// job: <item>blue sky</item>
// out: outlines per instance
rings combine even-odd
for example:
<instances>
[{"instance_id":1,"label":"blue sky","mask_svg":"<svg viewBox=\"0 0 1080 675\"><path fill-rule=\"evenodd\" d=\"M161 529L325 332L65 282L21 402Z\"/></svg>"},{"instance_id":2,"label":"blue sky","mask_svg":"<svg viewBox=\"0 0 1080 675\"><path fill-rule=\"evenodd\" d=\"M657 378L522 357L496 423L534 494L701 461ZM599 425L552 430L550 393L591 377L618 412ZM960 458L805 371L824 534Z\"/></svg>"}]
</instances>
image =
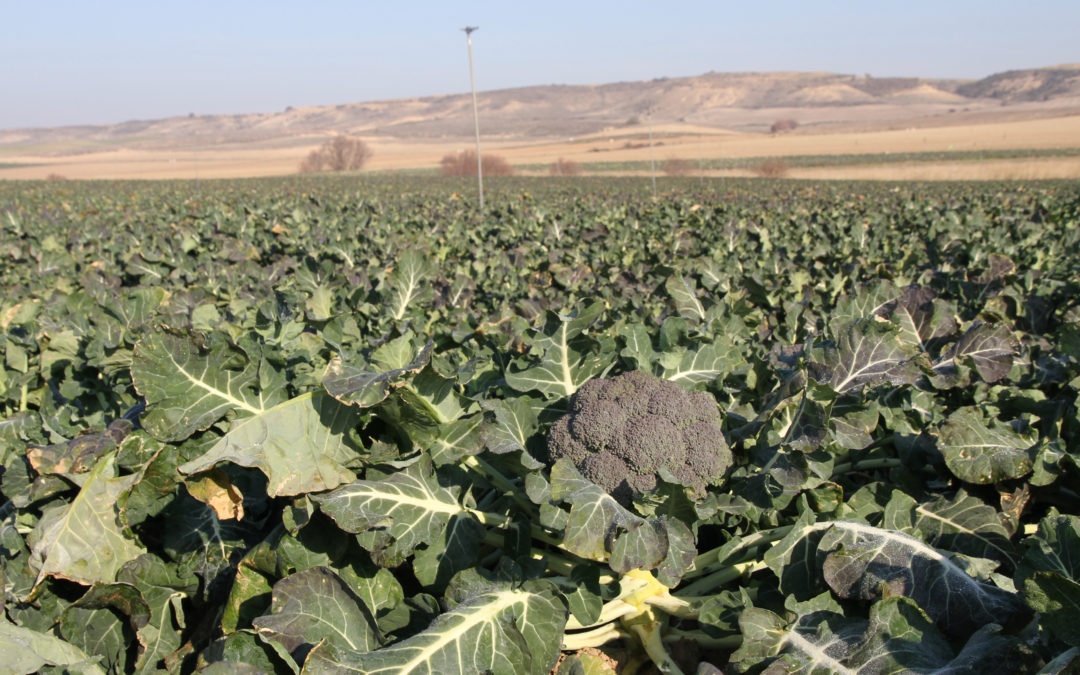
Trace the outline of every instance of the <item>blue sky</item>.
<instances>
[{"instance_id":1,"label":"blue sky","mask_svg":"<svg viewBox=\"0 0 1080 675\"><path fill-rule=\"evenodd\" d=\"M234 0L169 2L0 0L0 128L115 122L190 114L272 112L291 106L329 104L468 91L467 49L461 26L477 25L474 42L478 88L482 90L544 84L583 84L694 75L710 71L823 71L891 76L978 78L1004 70L1080 61L1080 4L1077 0L889 2L862 1L684 2L563 2L320 1Z\"/></svg>"}]
</instances>

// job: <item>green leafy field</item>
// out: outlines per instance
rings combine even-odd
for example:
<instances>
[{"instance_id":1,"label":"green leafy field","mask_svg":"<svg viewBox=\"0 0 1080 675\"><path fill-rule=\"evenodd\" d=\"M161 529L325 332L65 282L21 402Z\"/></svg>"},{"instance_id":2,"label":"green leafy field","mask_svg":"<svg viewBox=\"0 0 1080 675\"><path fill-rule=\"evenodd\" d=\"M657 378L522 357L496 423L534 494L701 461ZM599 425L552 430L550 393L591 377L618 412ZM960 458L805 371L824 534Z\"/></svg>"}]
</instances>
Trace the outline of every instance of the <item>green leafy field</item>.
<instances>
[{"instance_id":1,"label":"green leafy field","mask_svg":"<svg viewBox=\"0 0 1080 675\"><path fill-rule=\"evenodd\" d=\"M466 180L297 178L222 182L0 183L0 646L5 672L534 673L562 672L1065 673L1080 668L1080 255L1080 185L1073 183L948 185L666 180L657 201L641 179L491 180L487 213L476 213ZM704 490L661 468L647 490L612 497L569 458L549 461L548 434L586 382L641 370L713 399L734 465Z\"/></svg>"}]
</instances>

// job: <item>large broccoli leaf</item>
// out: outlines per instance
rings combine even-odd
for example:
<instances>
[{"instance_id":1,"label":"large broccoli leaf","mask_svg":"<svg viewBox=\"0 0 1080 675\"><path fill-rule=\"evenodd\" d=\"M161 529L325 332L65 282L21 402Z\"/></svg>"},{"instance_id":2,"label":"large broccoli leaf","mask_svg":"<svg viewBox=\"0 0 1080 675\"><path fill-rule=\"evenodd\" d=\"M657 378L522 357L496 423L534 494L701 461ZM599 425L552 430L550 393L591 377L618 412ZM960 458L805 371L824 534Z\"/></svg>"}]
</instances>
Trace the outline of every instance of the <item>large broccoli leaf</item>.
<instances>
[{"instance_id":1,"label":"large broccoli leaf","mask_svg":"<svg viewBox=\"0 0 1080 675\"><path fill-rule=\"evenodd\" d=\"M458 502L457 490L441 486L429 460L426 456L421 460L380 480L359 480L322 495L313 497L320 509L331 517L344 531L356 533L372 530L384 532L391 537L394 551L401 556L416 551L415 572L423 583L442 588L454 573L471 565L477 556L477 544L484 531L477 518Z\"/></svg>"},{"instance_id":2,"label":"large broccoli leaf","mask_svg":"<svg viewBox=\"0 0 1080 675\"><path fill-rule=\"evenodd\" d=\"M305 671L316 675L324 673L407 674L444 675L450 673L528 673L532 675L547 675L558 658L567 611L563 601L551 590L532 591L507 587L481 591L457 604L452 610L444 613L425 631L392 645L364 654L342 650L326 643L313 650L306 663Z\"/></svg>"},{"instance_id":3,"label":"large broccoli leaf","mask_svg":"<svg viewBox=\"0 0 1080 675\"><path fill-rule=\"evenodd\" d=\"M206 471L221 462L228 461L243 466L259 468L268 477L267 494L271 496L286 496L326 490L354 480L355 474L346 467L359 465L361 448L349 436L359 422L360 413L357 409L343 404L323 393L302 395L241 420L203 455L180 466L179 471L190 474Z\"/></svg>"},{"instance_id":4,"label":"large broccoli leaf","mask_svg":"<svg viewBox=\"0 0 1080 675\"><path fill-rule=\"evenodd\" d=\"M98 582L108 583L114 581L117 573L124 564L145 552L145 548L138 542L127 537L120 522L117 507L118 497L131 488L138 476L117 477L115 450L102 456L90 471L82 488L71 504L55 506L44 514L31 536L31 566L37 570L37 584L47 576L55 576L86 584Z\"/></svg>"},{"instance_id":5,"label":"large broccoli leaf","mask_svg":"<svg viewBox=\"0 0 1080 675\"><path fill-rule=\"evenodd\" d=\"M950 635L969 635L978 627L991 622L1006 624L1020 622L1029 614L1018 595L978 580L952 558L910 535L851 521L814 522L805 515L781 541L765 555L765 561L781 578L782 588L798 597L805 597L817 592L823 583L841 598L871 600L887 595L902 595L911 598Z\"/></svg>"},{"instance_id":6,"label":"large broccoli leaf","mask_svg":"<svg viewBox=\"0 0 1080 675\"><path fill-rule=\"evenodd\" d=\"M315 567L289 576L277 582L273 587L270 613L254 619L253 623L260 636L291 657L302 662L308 650L323 642L334 649L355 654L367 652L379 646L378 632L371 610L367 608L339 576L327 567Z\"/></svg>"},{"instance_id":7,"label":"large broccoli leaf","mask_svg":"<svg viewBox=\"0 0 1080 675\"><path fill-rule=\"evenodd\" d=\"M1038 531L1022 543L1027 547L1016 577L1023 582L1023 590L1028 603L1041 614L1046 625L1061 639L1071 645L1080 647L1080 517L1057 513L1055 509L1039 522Z\"/></svg>"},{"instance_id":8,"label":"large broccoli leaf","mask_svg":"<svg viewBox=\"0 0 1080 675\"><path fill-rule=\"evenodd\" d=\"M809 675L896 675L903 673L918 673L928 675L978 674L984 672L1010 672L1021 663L1022 648L1017 639L999 635L1000 626L985 625L963 644L958 654L918 606L908 598L894 596L876 602L870 609L869 620L847 618L833 611L821 610L802 614L790 622L765 609L751 608L742 613L738 621L744 637L743 646L731 656L739 672L751 672L766 666L768 673L797 673Z\"/></svg>"},{"instance_id":9,"label":"large broccoli leaf","mask_svg":"<svg viewBox=\"0 0 1080 675\"><path fill-rule=\"evenodd\" d=\"M886 528L914 535L938 549L952 551L975 557L988 558L1006 563L1011 567L1017 563L1017 555L999 511L961 489L951 500L941 497L922 503L896 489L885 509L885 517L882 525Z\"/></svg>"},{"instance_id":10,"label":"large broccoli leaf","mask_svg":"<svg viewBox=\"0 0 1080 675\"><path fill-rule=\"evenodd\" d=\"M360 365L347 362L336 356L329 364L323 377L323 385L333 397L344 403L365 408L374 406L386 399L392 387L399 386L402 381L420 372L429 362L434 343L429 341L422 347L416 350L410 335L404 335L374 350L371 359L371 365Z\"/></svg>"},{"instance_id":11,"label":"large broccoli leaf","mask_svg":"<svg viewBox=\"0 0 1080 675\"><path fill-rule=\"evenodd\" d=\"M49 666L62 667L64 671L84 675L103 675L105 671L97 664L99 657L93 657L74 645L50 634L15 625L5 617L0 617L0 643L4 656L4 669L14 675L28 675L39 672Z\"/></svg>"},{"instance_id":12,"label":"large broccoli leaf","mask_svg":"<svg viewBox=\"0 0 1080 675\"><path fill-rule=\"evenodd\" d=\"M563 397L571 395L585 382L604 371L610 364L610 355L596 353L593 341L581 337L584 331L596 321L604 308L602 303L596 302L578 309L566 318L549 313L546 324L530 338L535 351L539 354L538 359L523 368L507 371L505 375L507 384L519 391L525 392L536 390L552 397Z\"/></svg>"},{"instance_id":13,"label":"large broccoli leaf","mask_svg":"<svg viewBox=\"0 0 1080 675\"><path fill-rule=\"evenodd\" d=\"M941 428L938 444L948 467L959 479L978 484L993 483L1024 476L1032 471L1036 439L1029 434L1019 432L1014 427L1000 421L976 406L966 406L952 413Z\"/></svg>"},{"instance_id":14,"label":"large broccoli leaf","mask_svg":"<svg viewBox=\"0 0 1080 675\"><path fill-rule=\"evenodd\" d=\"M182 441L197 431L205 429L233 410L240 416L255 415L284 399L281 391L260 393L256 391L259 380L259 364L250 362L239 368L230 367L236 360L228 345L220 344L208 353L201 353L190 340L166 333L150 333L136 345L131 370L134 386L146 399L147 411L142 420L144 427L158 439L166 441Z\"/></svg>"}]
</instances>

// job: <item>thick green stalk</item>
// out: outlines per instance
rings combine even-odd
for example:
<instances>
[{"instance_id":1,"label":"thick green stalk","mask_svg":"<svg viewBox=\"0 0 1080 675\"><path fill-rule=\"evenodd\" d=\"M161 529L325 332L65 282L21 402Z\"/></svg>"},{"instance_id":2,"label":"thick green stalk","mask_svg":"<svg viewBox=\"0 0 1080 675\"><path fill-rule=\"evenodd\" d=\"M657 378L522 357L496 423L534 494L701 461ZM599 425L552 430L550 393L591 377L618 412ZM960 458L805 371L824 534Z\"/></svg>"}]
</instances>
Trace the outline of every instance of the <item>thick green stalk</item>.
<instances>
[{"instance_id":1,"label":"thick green stalk","mask_svg":"<svg viewBox=\"0 0 1080 675\"><path fill-rule=\"evenodd\" d=\"M741 634L723 637L712 637L700 630L688 631L676 629L668 629L662 638L664 642L676 642L683 639L691 641L702 647L719 650L732 651L739 648L743 642Z\"/></svg>"},{"instance_id":2,"label":"thick green stalk","mask_svg":"<svg viewBox=\"0 0 1080 675\"><path fill-rule=\"evenodd\" d=\"M719 566L730 567L732 560L745 561L745 555L735 557L737 553L750 552L780 540L790 532L793 526L785 526L768 530L760 531L744 536L738 545L725 552L722 546L698 555L694 560L689 571L684 575L683 579L694 579L698 577L716 572ZM724 558L719 557L723 552Z\"/></svg>"},{"instance_id":3,"label":"thick green stalk","mask_svg":"<svg viewBox=\"0 0 1080 675\"><path fill-rule=\"evenodd\" d=\"M506 527L514 522L512 518L506 515L492 512L469 508L464 508L465 511L476 517L478 521L485 525L489 525L499 527ZM564 550L562 538L551 533L540 525L533 523L530 526L530 535L532 539L554 546Z\"/></svg>"},{"instance_id":4,"label":"thick green stalk","mask_svg":"<svg viewBox=\"0 0 1080 675\"><path fill-rule=\"evenodd\" d=\"M857 471L865 471L888 468L900 467L902 464L901 460L894 458L879 458L873 459L857 460L845 463L835 465L832 472L833 476L836 476Z\"/></svg>"},{"instance_id":5,"label":"thick green stalk","mask_svg":"<svg viewBox=\"0 0 1080 675\"><path fill-rule=\"evenodd\" d=\"M709 593L745 575L751 574L767 567L762 561L750 560L741 563L737 563L725 566L708 575L699 578L688 586L680 589L676 592L679 597L690 597Z\"/></svg>"},{"instance_id":6,"label":"thick green stalk","mask_svg":"<svg viewBox=\"0 0 1080 675\"><path fill-rule=\"evenodd\" d=\"M506 496L513 500L532 519L538 519L538 511L536 506L523 495L521 489L497 469L485 460L475 455L470 455L463 459L462 464L475 471L497 488Z\"/></svg>"},{"instance_id":7,"label":"thick green stalk","mask_svg":"<svg viewBox=\"0 0 1080 675\"><path fill-rule=\"evenodd\" d=\"M568 633L563 635L562 647L563 651L576 651L590 647L599 647L616 639L629 637L629 634L619 628L617 624L607 623L591 630L575 633Z\"/></svg>"},{"instance_id":8,"label":"thick green stalk","mask_svg":"<svg viewBox=\"0 0 1080 675\"><path fill-rule=\"evenodd\" d=\"M578 558L568 551L566 555L549 550L541 551L533 549L531 554L534 559L544 559L549 570L561 576L570 576L574 568L584 564L595 564L595 561ZM484 535L483 542L497 549L503 548L504 543L497 533L489 530ZM615 582L615 577L611 575L601 575L598 582L605 585ZM495 514L482 514L490 516Z\"/></svg>"},{"instance_id":9,"label":"thick green stalk","mask_svg":"<svg viewBox=\"0 0 1080 675\"><path fill-rule=\"evenodd\" d=\"M669 675L682 675L682 671L674 661L664 645L663 640L663 623L657 619L650 610L640 616L623 622L624 626L630 630L639 640L646 653L660 672Z\"/></svg>"}]
</instances>

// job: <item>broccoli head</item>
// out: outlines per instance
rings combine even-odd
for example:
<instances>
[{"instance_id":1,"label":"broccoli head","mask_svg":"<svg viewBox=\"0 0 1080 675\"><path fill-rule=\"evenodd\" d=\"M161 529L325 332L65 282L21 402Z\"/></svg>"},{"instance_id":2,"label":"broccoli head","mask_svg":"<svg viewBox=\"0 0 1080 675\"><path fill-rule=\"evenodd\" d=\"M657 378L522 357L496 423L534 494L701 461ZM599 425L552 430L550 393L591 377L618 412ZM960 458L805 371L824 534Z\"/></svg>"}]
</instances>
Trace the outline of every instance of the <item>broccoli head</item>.
<instances>
[{"instance_id":1,"label":"broccoli head","mask_svg":"<svg viewBox=\"0 0 1080 675\"><path fill-rule=\"evenodd\" d=\"M550 462L566 456L586 478L600 486L624 505L629 504L632 494L656 488L657 472L663 467L682 483L701 493L708 484L717 484L733 460L721 430L721 418L714 399L706 393L685 391L676 384L641 371L633 371L618 376L587 381L571 398L568 412L551 427L548 438L548 449Z\"/></svg>"}]
</instances>

